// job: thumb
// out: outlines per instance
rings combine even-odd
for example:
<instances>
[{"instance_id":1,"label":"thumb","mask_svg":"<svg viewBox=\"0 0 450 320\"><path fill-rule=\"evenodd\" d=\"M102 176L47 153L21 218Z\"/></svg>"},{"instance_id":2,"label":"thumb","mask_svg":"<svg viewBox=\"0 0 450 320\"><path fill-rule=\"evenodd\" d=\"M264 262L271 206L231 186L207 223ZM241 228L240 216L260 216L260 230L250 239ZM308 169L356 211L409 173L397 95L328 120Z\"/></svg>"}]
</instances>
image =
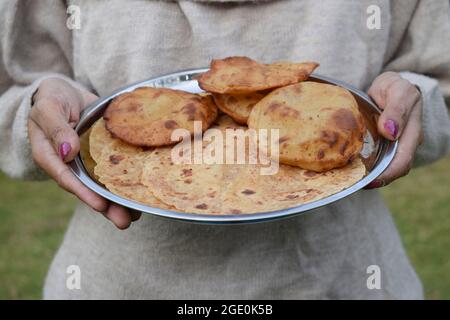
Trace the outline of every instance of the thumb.
<instances>
[{"instance_id":1,"label":"thumb","mask_svg":"<svg viewBox=\"0 0 450 320\"><path fill-rule=\"evenodd\" d=\"M54 138L53 145L58 148L58 154L63 162L69 162L73 160L79 152L80 148L79 136L77 134L70 126L66 125L65 128L61 128L61 132L58 136Z\"/></svg>"},{"instance_id":2,"label":"thumb","mask_svg":"<svg viewBox=\"0 0 450 320\"><path fill-rule=\"evenodd\" d=\"M99 97L91 92L86 90L83 90L81 93L83 98L84 104L83 108L85 108L90 105L94 102L99 99Z\"/></svg>"}]
</instances>

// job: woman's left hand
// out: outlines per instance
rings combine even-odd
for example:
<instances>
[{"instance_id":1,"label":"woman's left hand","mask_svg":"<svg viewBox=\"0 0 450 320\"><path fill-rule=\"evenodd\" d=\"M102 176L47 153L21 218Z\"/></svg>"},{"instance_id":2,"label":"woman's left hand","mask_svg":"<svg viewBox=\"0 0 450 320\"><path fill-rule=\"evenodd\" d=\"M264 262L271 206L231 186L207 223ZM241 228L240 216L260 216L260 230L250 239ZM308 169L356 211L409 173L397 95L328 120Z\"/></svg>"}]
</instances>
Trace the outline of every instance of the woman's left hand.
<instances>
[{"instance_id":1,"label":"woman's left hand","mask_svg":"<svg viewBox=\"0 0 450 320\"><path fill-rule=\"evenodd\" d=\"M407 175L412 167L413 162L416 149L421 143L423 139L423 135L421 126L422 108L422 101L420 91L415 86L395 72L385 72L375 79L368 92L371 97L383 111L378 120L378 130L381 135L390 140L399 140L398 148L393 160L386 170L376 179L366 186L366 189L370 189L382 187L403 176Z\"/></svg>"}]
</instances>

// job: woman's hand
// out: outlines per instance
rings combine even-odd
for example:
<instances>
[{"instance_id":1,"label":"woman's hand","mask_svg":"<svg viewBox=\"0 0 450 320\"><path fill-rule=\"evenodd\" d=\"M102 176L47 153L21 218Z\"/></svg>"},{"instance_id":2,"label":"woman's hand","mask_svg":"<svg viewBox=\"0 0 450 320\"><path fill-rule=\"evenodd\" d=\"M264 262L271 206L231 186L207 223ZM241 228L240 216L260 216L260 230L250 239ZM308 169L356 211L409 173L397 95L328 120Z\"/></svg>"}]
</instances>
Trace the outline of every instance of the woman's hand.
<instances>
[{"instance_id":1,"label":"woman's hand","mask_svg":"<svg viewBox=\"0 0 450 320\"><path fill-rule=\"evenodd\" d=\"M109 202L86 187L72 174L66 163L74 159L80 148L79 137L73 129L79 120L80 112L99 97L89 92L78 90L62 79L50 78L43 81L33 97L33 104L28 123L28 128L34 162L44 170L64 189L74 194L94 210L100 212L120 229L124 229L141 216L139 212L131 212L125 208Z\"/></svg>"},{"instance_id":2,"label":"woman's hand","mask_svg":"<svg viewBox=\"0 0 450 320\"><path fill-rule=\"evenodd\" d=\"M384 172L376 179L367 186L366 189L378 188L387 185L396 179L406 175L411 169L416 149L423 139L421 124L422 106L422 102L420 92L417 87L401 77L398 73L392 72L386 72L377 77L370 88L368 93L372 98L383 111L378 121L378 131L386 138L390 140L399 140L398 149L392 162Z\"/></svg>"}]
</instances>

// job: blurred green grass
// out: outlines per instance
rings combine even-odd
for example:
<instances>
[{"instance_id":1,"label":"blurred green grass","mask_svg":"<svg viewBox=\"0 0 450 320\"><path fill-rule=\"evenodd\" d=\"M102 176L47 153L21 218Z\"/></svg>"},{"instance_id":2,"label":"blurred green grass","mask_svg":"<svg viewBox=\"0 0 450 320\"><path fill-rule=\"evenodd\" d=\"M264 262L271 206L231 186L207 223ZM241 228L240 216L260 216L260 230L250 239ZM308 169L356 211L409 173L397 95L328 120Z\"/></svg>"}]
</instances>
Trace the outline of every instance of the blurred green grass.
<instances>
[{"instance_id":1,"label":"blurred green grass","mask_svg":"<svg viewBox=\"0 0 450 320\"><path fill-rule=\"evenodd\" d=\"M59 189L53 182L30 182L14 181L0 174L0 299L40 299L44 278L53 255L60 243L76 202L75 198ZM399 180L382 191L392 211L409 256L423 282L427 299L450 299L450 158L446 158L428 167L416 169L408 176Z\"/></svg>"}]
</instances>

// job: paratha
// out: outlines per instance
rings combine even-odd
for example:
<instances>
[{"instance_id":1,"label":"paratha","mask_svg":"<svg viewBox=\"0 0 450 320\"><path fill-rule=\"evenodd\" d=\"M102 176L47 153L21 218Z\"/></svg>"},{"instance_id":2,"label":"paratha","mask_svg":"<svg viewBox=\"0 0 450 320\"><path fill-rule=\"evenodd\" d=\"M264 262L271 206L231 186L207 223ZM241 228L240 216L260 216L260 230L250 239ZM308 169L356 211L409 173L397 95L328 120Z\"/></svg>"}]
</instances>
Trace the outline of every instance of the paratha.
<instances>
[{"instance_id":1,"label":"paratha","mask_svg":"<svg viewBox=\"0 0 450 320\"><path fill-rule=\"evenodd\" d=\"M345 167L321 173L317 173L286 165L280 165L278 173L271 175L262 175L260 170L263 165L259 164L184 164L174 163L171 147L163 147L150 154L145 161L142 177L142 183L153 191L154 195L159 199L181 211L204 214L239 214L271 211L295 206L326 197L352 185L361 179L365 173L365 168L361 160L357 158ZM230 126L222 122L212 128L222 130L226 128L248 130L244 127ZM224 141L224 153L228 142ZM190 149L194 153L194 146ZM204 141L204 146L209 144Z\"/></svg>"}]
</instances>

